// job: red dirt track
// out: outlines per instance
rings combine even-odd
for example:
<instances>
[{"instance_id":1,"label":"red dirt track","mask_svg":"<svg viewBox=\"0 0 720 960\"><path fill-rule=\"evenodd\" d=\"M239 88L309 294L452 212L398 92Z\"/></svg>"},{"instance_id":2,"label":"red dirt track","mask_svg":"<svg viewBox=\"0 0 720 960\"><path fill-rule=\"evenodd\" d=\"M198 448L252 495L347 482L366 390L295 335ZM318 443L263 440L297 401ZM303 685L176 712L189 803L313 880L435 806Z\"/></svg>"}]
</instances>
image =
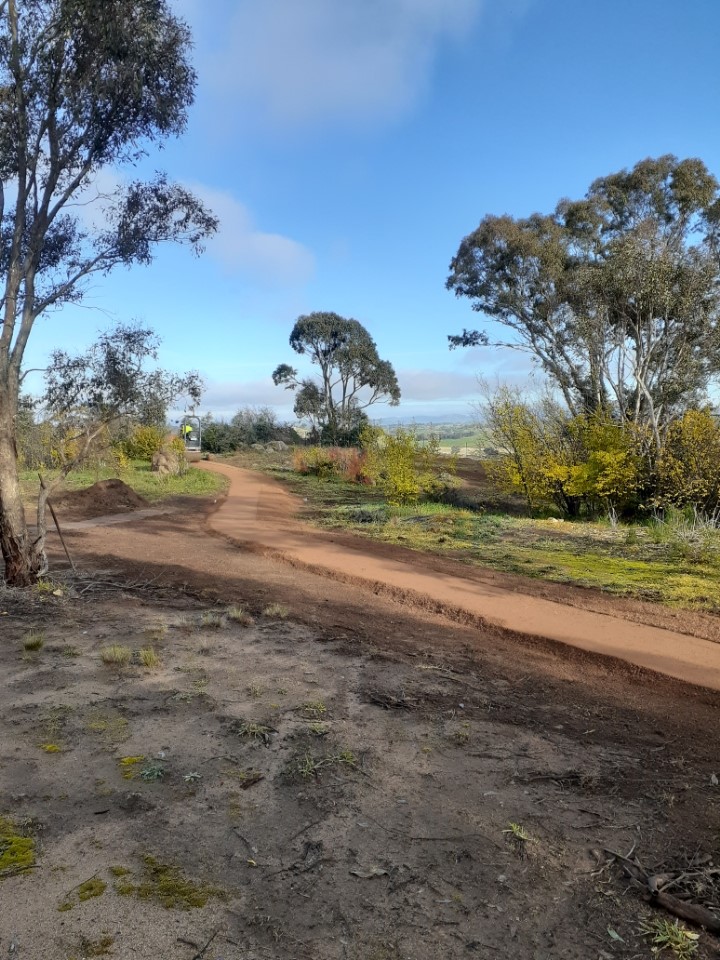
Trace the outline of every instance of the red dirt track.
<instances>
[{"instance_id":1,"label":"red dirt track","mask_svg":"<svg viewBox=\"0 0 720 960\"><path fill-rule=\"evenodd\" d=\"M229 494L207 521L211 530L237 544L332 579L365 587L462 622L497 628L505 632L558 642L595 654L619 659L635 666L704 687L720 691L720 644L715 637L693 635L693 615L668 614L676 629L639 619L631 603L605 601L603 610L581 608L575 599L570 603L522 592L523 578L507 578L482 569L477 570L348 535L321 532L295 519L303 503L271 478L240 468L212 462L200 466L230 478ZM626 616L626 606L634 612L631 620Z\"/></svg>"}]
</instances>

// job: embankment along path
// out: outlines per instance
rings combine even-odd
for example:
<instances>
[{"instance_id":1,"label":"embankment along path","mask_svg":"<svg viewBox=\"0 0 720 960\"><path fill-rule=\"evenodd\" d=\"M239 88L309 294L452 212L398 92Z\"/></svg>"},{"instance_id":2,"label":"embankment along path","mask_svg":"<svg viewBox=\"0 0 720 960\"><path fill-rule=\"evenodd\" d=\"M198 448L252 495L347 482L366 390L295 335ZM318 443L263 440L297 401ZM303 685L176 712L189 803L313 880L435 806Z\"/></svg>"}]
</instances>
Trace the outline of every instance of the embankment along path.
<instances>
[{"instance_id":1,"label":"embankment along path","mask_svg":"<svg viewBox=\"0 0 720 960\"><path fill-rule=\"evenodd\" d=\"M272 479L255 472L215 462L203 462L200 467L230 478L229 494L209 520L210 529L238 544L255 549L326 576L360 585L442 612L454 619L475 620L508 631L559 642L593 653L615 658L693 684L720 690L720 643L676 631L629 621L621 616L587 610L527 594L488 582L488 572L458 565L452 573L438 571L424 555L393 550L386 545L343 534L337 537L300 522L296 517L303 503Z\"/></svg>"}]
</instances>

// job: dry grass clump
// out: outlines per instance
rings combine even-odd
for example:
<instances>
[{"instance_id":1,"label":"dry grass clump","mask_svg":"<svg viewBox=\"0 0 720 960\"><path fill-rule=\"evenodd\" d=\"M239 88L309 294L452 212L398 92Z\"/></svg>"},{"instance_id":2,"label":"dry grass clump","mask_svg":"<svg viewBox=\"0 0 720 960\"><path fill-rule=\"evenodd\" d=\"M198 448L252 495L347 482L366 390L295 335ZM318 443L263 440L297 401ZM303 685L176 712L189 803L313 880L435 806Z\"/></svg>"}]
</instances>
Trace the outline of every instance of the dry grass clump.
<instances>
[{"instance_id":1,"label":"dry grass clump","mask_svg":"<svg viewBox=\"0 0 720 960\"><path fill-rule=\"evenodd\" d=\"M37 652L44 646L45 640L44 632L40 631L29 631L23 640L23 647L26 652Z\"/></svg>"},{"instance_id":2,"label":"dry grass clump","mask_svg":"<svg viewBox=\"0 0 720 960\"><path fill-rule=\"evenodd\" d=\"M141 648L138 653L138 659L141 665L147 669L157 669L161 664L161 659L153 648Z\"/></svg>"},{"instance_id":3,"label":"dry grass clump","mask_svg":"<svg viewBox=\"0 0 720 960\"><path fill-rule=\"evenodd\" d=\"M279 603L272 603L263 610L263 616L268 617L272 617L280 619L285 619L289 614L289 608L283 604Z\"/></svg>"},{"instance_id":4,"label":"dry grass clump","mask_svg":"<svg viewBox=\"0 0 720 960\"><path fill-rule=\"evenodd\" d=\"M102 662L107 665L112 666L118 666L125 667L130 663L132 656L132 652L130 648L122 645L112 645L107 647L102 648L100 652Z\"/></svg>"},{"instance_id":5,"label":"dry grass clump","mask_svg":"<svg viewBox=\"0 0 720 960\"><path fill-rule=\"evenodd\" d=\"M251 626L254 622L253 618L243 606L233 605L226 610L226 615L228 619L243 626Z\"/></svg>"},{"instance_id":6,"label":"dry grass clump","mask_svg":"<svg viewBox=\"0 0 720 960\"><path fill-rule=\"evenodd\" d=\"M201 615L200 622L201 626L206 628L217 629L221 628L225 623L221 614L213 611L206 611Z\"/></svg>"}]
</instances>

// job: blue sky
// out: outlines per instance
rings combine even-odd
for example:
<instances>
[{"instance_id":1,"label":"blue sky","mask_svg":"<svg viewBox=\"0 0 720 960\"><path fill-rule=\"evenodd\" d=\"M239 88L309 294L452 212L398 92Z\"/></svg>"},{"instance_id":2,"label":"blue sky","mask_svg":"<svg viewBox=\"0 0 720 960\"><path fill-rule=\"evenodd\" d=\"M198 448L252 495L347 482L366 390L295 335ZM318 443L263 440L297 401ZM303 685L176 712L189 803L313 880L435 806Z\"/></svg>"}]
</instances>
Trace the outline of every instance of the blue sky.
<instances>
[{"instance_id":1,"label":"blue sky","mask_svg":"<svg viewBox=\"0 0 720 960\"><path fill-rule=\"evenodd\" d=\"M581 197L593 179L662 153L699 157L720 177L720 57L720 4L715 0L422 0L171 0L193 29L199 84L186 135L143 163L143 170L161 169L197 190L221 218L221 232L199 260L182 250L162 250L151 268L138 268L95 280L83 305L39 321L27 366L38 366L53 346L82 347L114 320L142 320L162 335L162 365L176 369L198 368L208 383L202 410L228 417L242 405L275 405L282 417L291 417L292 396L270 382L275 365L295 360L286 340L298 314L327 309L362 321L397 370L403 395L398 417L468 415L477 392L476 374L523 383L532 365L516 351L447 351L447 335L483 321L443 287L458 242L488 213L520 215L552 210L560 196ZM396 412L375 407L378 417Z\"/></svg>"}]
</instances>

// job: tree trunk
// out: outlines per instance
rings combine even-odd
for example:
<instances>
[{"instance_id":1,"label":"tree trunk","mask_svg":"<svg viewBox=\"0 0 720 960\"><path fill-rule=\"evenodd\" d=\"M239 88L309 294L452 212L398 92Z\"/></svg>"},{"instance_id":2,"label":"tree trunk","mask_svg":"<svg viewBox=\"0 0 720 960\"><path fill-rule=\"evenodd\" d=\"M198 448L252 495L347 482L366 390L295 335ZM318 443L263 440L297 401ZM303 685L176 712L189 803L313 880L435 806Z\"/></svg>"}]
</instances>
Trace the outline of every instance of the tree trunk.
<instances>
[{"instance_id":1,"label":"tree trunk","mask_svg":"<svg viewBox=\"0 0 720 960\"><path fill-rule=\"evenodd\" d=\"M7 584L17 587L24 587L33 583L41 573L42 557L37 556L27 529L18 476L16 447L14 434L16 409L6 391L0 391L0 548L4 562L4 579Z\"/></svg>"}]
</instances>

